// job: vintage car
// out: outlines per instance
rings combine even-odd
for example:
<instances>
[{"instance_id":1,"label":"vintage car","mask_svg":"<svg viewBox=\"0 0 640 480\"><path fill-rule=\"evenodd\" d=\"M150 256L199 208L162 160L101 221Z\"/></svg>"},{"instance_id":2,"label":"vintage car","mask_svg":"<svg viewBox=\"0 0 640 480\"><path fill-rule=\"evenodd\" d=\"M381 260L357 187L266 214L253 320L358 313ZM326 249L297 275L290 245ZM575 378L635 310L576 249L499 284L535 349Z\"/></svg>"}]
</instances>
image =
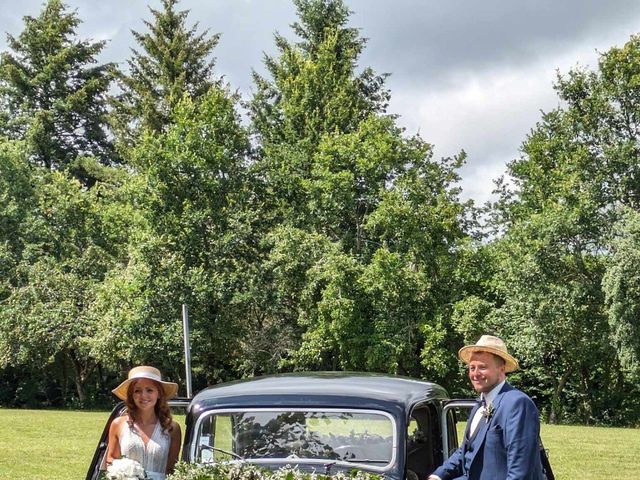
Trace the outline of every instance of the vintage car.
<instances>
[{"instance_id":1,"label":"vintage car","mask_svg":"<svg viewBox=\"0 0 640 480\"><path fill-rule=\"evenodd\" d=\"M424 479L458 446L455 409L472 407L474 400L449 400L447 392L437 384L404 377L342 372L317 372L269 376L227 383L207 388L190 399L178 399L172 402L173 407L186 407L186 428L181 457L185 462L248 462L268 468L276 468L288 465L325 474L356 469L382 474L389 479ZM119 403L106 425L87 476L87 480L97 480L104 465L108 428L111 421L124 410Z\"/></svg>"}]
</instances>

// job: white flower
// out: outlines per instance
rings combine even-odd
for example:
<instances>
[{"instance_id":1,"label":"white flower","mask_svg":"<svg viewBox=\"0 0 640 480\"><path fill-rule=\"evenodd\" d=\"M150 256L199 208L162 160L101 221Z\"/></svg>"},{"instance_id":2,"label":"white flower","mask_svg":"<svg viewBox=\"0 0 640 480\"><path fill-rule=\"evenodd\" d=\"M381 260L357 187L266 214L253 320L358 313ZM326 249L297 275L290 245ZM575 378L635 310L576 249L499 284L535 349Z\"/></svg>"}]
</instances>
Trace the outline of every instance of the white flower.
<instances>
[{"instance_id":1,"label":"white flower","mask_svg":"<svg viewBox=\"0 0 640 480\"><path fill-rule=\"evenodd\" d=\"M107 468L106 478L109 480L143 480L147 478L145 472L140 463L134 460L126 458L122 458L120 459L115 459Z\"/></svg>"},{"instance_id":2,"label":"white flower","mask_svg":"<svg viewBox=\"0 0 640 480\"><path fill-rule=\"evenodd\" d=\"M483 417L484 416L486 423L488 423L491 419L494 413L494 407L492 403L489 403L482 412Z\"/></svg>"}]
</instances>

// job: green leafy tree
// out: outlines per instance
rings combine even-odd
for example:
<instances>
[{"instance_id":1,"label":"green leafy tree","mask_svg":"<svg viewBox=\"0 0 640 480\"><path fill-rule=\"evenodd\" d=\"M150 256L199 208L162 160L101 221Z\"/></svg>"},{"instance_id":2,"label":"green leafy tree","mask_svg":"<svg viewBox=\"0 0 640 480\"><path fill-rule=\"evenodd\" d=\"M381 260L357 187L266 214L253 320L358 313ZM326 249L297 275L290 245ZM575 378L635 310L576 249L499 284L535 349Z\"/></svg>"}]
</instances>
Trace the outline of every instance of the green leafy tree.
<instances>
[{"instance_id":1,"label":"green leafy tree","mask_svg":"<svg viewBox=\"0 0 640 480\"><path fill-rule=\"evenodd\" d=\"M448 319L445 305L451 302L445 276L455 258L454 245L463 234L460 221L465 208L457 200L456 171L464 157L434 162L430 146L418 137L407 138L386 110L389 94L384 85L384 78L366 67L359 73L358 60L366 41L348 24L350 11L338 0L296 0L298 20L292 27L299 40L293 43L276 34L277 57L266 57L269 79L255 75L256 93L249 107L258 146L255 170L263 183L258 191L264 219L265 273L255 282L264 286L258 299L261 316L253 320L256 330L268 334L274 326L287 332L282 346L266 365L271 369L307 368L356 369L421 374L420 355L426 344L432 344L439 314ZM265 365L264 361L253 360L251 365Z\"/></svg>"},{"instance_id":2,"label":"green leafy tree","mask_svg":"<svg viewBox=\"0 0 640 480\"><path fill-rule=\"evenodd\" d=\"M0 139L0 297L0 302L8 295L16 279L15 267L19 262L26 243L28 243L28 228L28 219L32 213L31 209L36 197L35 187L32 177L32 173L27 162L24 142L13 141L5 139Z\"/></svg>"},{"instance_id":3,"label":"green leafy tree","mask_svg":"<svg viewBox=\"0 0 640 480\"><path fill-rule=\"evenodd\" d=\"M311 177L314 166L313 156L325 135L355 132L370 115L385 111L388 93L384 88L384 76L375 75L370 68L356 74L357 61L366 41L359 37L357 29L346 26L350 12L340 0L295 0L299 21L291 26L301 41L292 43L276 33L275 41L280 54L276 57L266 57L265 63L271 79L254 74L256 93L249 105L253 128L259 141L262 153L258 167L273 193L271 201L277 214L286 216L288 221L306 222L312 217L305 198L309 190L307 182Z\"/></svg>"},{"instance_id":4,"label":"green leafy tree","mask_svg":"<svg viewBox=\"0 0 640 480\"><path fill-rule=\"evenodd\" d=\"M251 269L251 214L247 221L244 205L249 194L244 166L249 144L236 109L238 99L226 89L214 87L197 100L186 95L175 107L164 132L146 132L130 157L136 171L127 187L132 205L137 206L141 221L139 235L118 272L113 271L103 284L94 314L103 320L95 349L107 364L123 366L142 361L164 362L163 367L177 378L182 375L181 304L189 304L192 330L194 364L199 365L203 383L212 383L226 377L236 356L237 342L246 334L241 318L234 306L236 296L241 296L244 285L244 272ZM158 359L157 351L165 353Z\"/></svg>"},{"instance_id":5,"label":"green leafy tree","mask_svg":"<svg viewBox=\"0 0 640 480\"><path fill-rule=\"evenodd\" d=\"M154 22L144 21L149 30L147 33L133 32L134 37L141 50L132 49L132 57L128 61L128 72L119 75L119 84L122 91L114 101L115 110L113 122L120 139L126 142L130 142L146 129L155 132L163 132L169 123L173 111L185 94L193 98L203 96L209 88L217 83L213 77L214 59L210 56L219 40L219 35L209 35L208 30L197 34L197 24L190 28L186 24L189 11L176 11L176 6L180 0L162 0L162 10L150 9Z\"/></svg>"},{"instance_id":6,"label":"green leafy tree","mask_svg":"<svg viewBox=\"0 0 640 480\"><path fill-rule=\"evenodd\" d=\"M58 387L66 385L66 371L76 386L76 397L82 405L87 401L86 388L98 363L91 350L91 340L97 330L97 324L91 316L91 307L98 287L125 249L128 232L125 218L120 217L112 186L98 185L88 191L76 180L61 172L40 172L30 178L34 189L32 209L23 219L20 229L24 234L24 243L17 257L14 276L0 308L0 367L30 368L40 377L45 372L56 372ZM62 396L68 399L67 393L63 391Z\"/></svg>"},{"instance_id":7,"label":"green leafy tree","mask_svg":"<svg viewBox=\"0 0 640 480\"><path fill-rule=\"evenodd\" d=\"M507 233L498 243L500 269L495 282L503 298L495 317L503 322L502 330L508 335L526 364L540 367L536 388L548 402L551 421L567 420L624 422L624 415L613 414L636 408L627 401L630 386L621 375L618 360L628 359L628 346L621 342L618 328L626 328L616 296L616 273L623 263L614 264L607 289L613 312L607 313L602 281L611 259L613 227L619 218L621 205L638 209L638 91L637 76L640 71L640 39L634 35L622 48L614 48L601 55L597 72L578 68L558 77L556 89L564 105L545 115L523 144L523 156L509 165L508 171L513 181L512 189L504 189L498 209L501 216L499 225ZM628 252L623 249L615 261L620 263Z\"/></svg>"},{"instance_id":8,"label":"green leafy tree","mask_svg":"<svg viewBox=\"0 0 640 480\"><path fill-rule=\"evenodd\" d=\"M630 381L637 384L640 377L640 322L639 318L640 294L640 212L627 208L616 226L616 234L613 244L613 254L607 268L603 283L608 307L608 318L613 342L616 347L617 354L624 373Z\"/></svg>"},{"instance_id":9,"label":"green leafy tree","mask_svg":"<svg viewBox=\"0 0 640 480\"><path fill-rule=\"evenodd\" d=\"M389 95L384 86L385 75L376 75L369 67L356 75L357 60L365 45L366 40L361 38L356 28L347 27L350 12L341 0L294 0L299 20L291 26L300 41L292 44L279 34L274 35L279 54L277 58L267 56L265 61L271 80L254 73L257 90L251 105L254 126L264 145L301 142L303 147L312 148L317 145L323 133L353 131L370 113L381 113L385 111Z\"/></svg>"},{"instance_id":10,"label":"green leafy tree","mask_svg":"<svg viewBox=\"0 0 640 480\"><path fill-rule=\"evenodd\" d=\"M492 323L498 326L500 333L506 337L526 368L537 367L540 374L532 387L547 405L547 418L552 422L567 420L590 422L594 419L603 398L599 393L615 384L616 368L612 350L606 341L608 332L600 282L603 272L603 264L598 257L576 246L576 213L562 209L555 211L547 210L543 214L532 217L525 223L513 226L498 246L499 269L496 287L504 299Z\"/></svg>"},{"instance_id":11,"label":"green leafy tree","mask_svg":"<svg viewBox=\"0 0 640 480\"><path fill-rule=\"evenodd\" d=\"M29 162L51 170L73 168L79 178L89 181L87 173L74 163L79 156L93 156L104 164L111 164L114 160L111 144L106 132L106 112L107 93L112 79L111 64L98 64L96 58L106 43L77 40L76 33L80 20L75 12L68 13L65 5L59 0L49 0L38 17L24 16L25 27L18 37L8 35L8 44L10 51L3 52L0 58L0 102L3 106L4 121L0 122L0 130L10 138L25 140L30 152Z\"/></svg>"}]
</instances>

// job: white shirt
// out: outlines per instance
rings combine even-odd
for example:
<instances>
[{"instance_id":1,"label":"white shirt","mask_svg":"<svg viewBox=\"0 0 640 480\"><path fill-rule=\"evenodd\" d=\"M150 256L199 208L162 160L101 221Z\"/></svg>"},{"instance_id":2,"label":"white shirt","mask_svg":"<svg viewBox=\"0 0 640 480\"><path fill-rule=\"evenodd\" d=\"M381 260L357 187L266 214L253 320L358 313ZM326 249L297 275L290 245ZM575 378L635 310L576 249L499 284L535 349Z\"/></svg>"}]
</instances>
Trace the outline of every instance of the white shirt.
<instances>
[{"instance_id":1,"label":"white shirt","mask_svg":"<svg viewBox=\"0 0 640 480\"><path fill-rule=\"evenodd\" d=\"M498 394L504 385L507 379L505 379L493 388L490 392L486 393L482 393L480 398L484 400L487 407L492 404ZM470 437L474 433L476 429L479 424L486 409L483 405L476 412L472 420L469 432Z\"/></svg>"}]
</instances>

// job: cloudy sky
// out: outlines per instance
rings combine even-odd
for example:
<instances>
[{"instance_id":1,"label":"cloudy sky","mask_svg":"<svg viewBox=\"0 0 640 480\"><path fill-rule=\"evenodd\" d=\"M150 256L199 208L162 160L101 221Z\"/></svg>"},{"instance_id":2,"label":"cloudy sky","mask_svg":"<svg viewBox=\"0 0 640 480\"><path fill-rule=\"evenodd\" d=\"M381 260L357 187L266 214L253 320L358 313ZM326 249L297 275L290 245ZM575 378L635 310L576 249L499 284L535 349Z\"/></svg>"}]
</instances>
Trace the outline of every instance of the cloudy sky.
<instances>
[{"instance_id":1,"label":"cloudy sky","mask_svg":"<svg viewBox=\"0 0 640 480\"><path fill-rule=\"evenodd\" d=\"M505 163L518 157L520 145L541 114L559 105L552 87L557 71L566 72L577 65L593 68L597 67L598 53L624 44L631 34L640 32L640 1L634 0L345 0L353 12L351 22L369 41L359 64L392 74L387 83L392 93L391 112L400 115L399 123L411 134L418 133L434 146L437 157L453 155L463 149L469 154L467 164L461 172L463 196L481 203L489 199L494 179L505 172ZM222 35L216 51L217 71L246 97L252 95L251 69L263 72L262 60L264 53L274 53L273 32L291 37L289 25L296 19L291 0L182 0L179 8L191 10L189 20ZM110 40L100 60L122 62L128 57L132 41L131 29L145 31L142 19L149 19L147 4L157 9L161 0L66 0L67 5L76 10L84 22L78 31L83 38ZM41 0L0 0L0 31L18 35L22 28L24 15L37 15L42 7ZM0 50L6 49L6 38L0 36Z\"/></svg>"}]
</instances>

